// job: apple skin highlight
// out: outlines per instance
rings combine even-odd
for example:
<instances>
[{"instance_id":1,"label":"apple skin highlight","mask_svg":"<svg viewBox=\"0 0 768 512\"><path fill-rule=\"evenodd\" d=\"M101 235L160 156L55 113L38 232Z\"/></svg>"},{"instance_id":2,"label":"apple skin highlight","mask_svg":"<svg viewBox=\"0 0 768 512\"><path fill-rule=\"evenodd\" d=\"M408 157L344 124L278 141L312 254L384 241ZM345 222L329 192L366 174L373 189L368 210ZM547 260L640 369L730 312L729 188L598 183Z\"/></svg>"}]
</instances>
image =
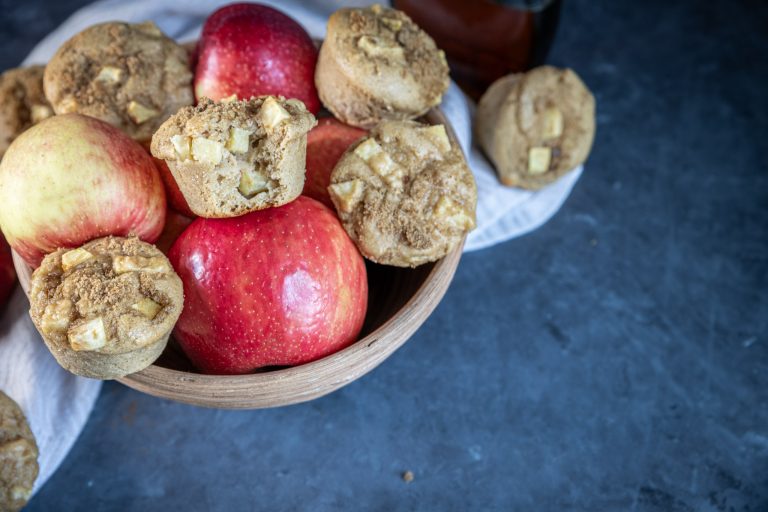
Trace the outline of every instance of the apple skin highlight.
<instances>
[{"instance_id":1,"label":"apple skin highlight","mask_svg":"<svg viewBox=\"0 0 768 512\"><path fill-rule=\"evenodd\" d=\"M194 365L206 374L243 374L265 366L292 366L316 360L348 346L357 340L365 318L368 296L367 276L363 259L331 210L314 200L303 196L286 205L250 213L239 217L222 219L197 219L179 236L168 256L184 284L185 305L173 335Z\"/></svg>"},{"instance_id":2,"label":"apple skin highlight","mask_svg":"<svg viewBox=\"0 0 768 512\"><path fill-rule=\"evenodd\" d=\"M207 19L197 46L197 60L194 84L196 98L208 97L216 101L235 95L240 99L248 99L252 96L277 95L301 100L313 115L317 115L321 105L314 81L318 51L308 33L294 20L278 10L264 5L249 3L239 3L226 6L216 11Z\"/></svg>"}]
</instances>

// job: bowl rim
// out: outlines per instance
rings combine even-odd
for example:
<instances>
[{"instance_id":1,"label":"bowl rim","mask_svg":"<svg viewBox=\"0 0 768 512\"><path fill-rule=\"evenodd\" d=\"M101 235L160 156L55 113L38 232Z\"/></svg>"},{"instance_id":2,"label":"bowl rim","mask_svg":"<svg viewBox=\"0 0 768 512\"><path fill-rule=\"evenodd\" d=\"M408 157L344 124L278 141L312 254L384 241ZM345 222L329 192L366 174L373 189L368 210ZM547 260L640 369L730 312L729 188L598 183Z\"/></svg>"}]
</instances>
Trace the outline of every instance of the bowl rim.
<instances>
[{"instance_id":1,"label":"bowl rim","mask_svg":"<svg viewBox=\"0 0 768 512\"><path fill-rule=\"evenodd\" d=\"M162 367L154 364L141 371L115 380L129 387L152 396L204 407L228 409L252 409L276 407L304 402L323 396L363 376L376 367L410 338L436 308L449 287L461 257L464 240L433 266L417 290L400 309L372 332L346 348L315 361L292 367L264 372L240 375L217 375L194 373ZM31 269L16 252L11 252L23 292L28 295Z\"/></svg>"},{"instance_id":2,"label":"bowl rim","mask_svg":"<svg viewBox=\"0 0 768 512\"><path fill-rule=\"evenodd\" d=\"M374 369L408 340L433 312L447 291L460 261L466 237L445 256L436 262L412 296L390 317L369 334L343 349L315 361L292 367L241 375L216 375L187 372L163 367L153 364L141 371L115 380L131 388L148 395L203 407L226 409L253 409L277 407L305 402L328 394L356 380ZM32 269L13 249L12 258L23 291L28 296ZM430 124L443 124L451 140L461 148L452 126L443 112L437 107L430 110L423 118Z\"/></svg>"}]
</instances>

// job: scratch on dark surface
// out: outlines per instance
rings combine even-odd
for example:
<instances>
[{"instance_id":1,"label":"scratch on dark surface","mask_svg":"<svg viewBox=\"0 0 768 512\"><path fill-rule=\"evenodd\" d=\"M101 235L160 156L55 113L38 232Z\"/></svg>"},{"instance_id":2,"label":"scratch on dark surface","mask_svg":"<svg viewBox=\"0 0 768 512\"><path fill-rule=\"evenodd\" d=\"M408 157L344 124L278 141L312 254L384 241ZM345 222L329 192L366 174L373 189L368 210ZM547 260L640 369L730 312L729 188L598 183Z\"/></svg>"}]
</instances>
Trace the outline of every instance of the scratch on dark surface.
<instances>
[{"instance_id":1,"label":"scratch on dark surface","mask_svg":"<svg viewBox=\"0 0 768 512\"><path fill-rule=\"evenodd\" d=\"M566 350L571 343L571 339L557 324L548 321L545 325L548 331L559 345Z\"/></svg>"},{"instance_id":2,"label":"scratch on dark surface","mask_svg":"<svg viewBox=\"0 0 768 512\"><path fill-rule=\"evenodd\" d=\"M757 340L757 338L753 336L742 341L742 345L744 348L748 348L754 344Z\"/></svg>"},{"instance_id":3,"label":"scratch on dark surface","mask_svg":"<svg viewBox=\"0 0 768 512\"><path fill-rule=\"evenodd\" d=\"M764 449L768 451L768 438L764 435L754 432L750 431L745 433L743 437L744 441Z\"/></svg>"},{"instance_id":4,"label":"scratch on dark surface","mask_svg":"<svg viewBox=\"0 0 768 512\"><path fill-rule=\"evenodd\" d=\"M691 477L691 481L689 491L692 494L696 494L698 489L699 469L698 467L694 467L692 471Z\"/></svg>"},{"instance_id":5,"label":"scratch on dark surface","mask_svg":"<svg viewBox=\"0 0 768 512\"><path fill-rule=\"evenodd\" d=\"M710 394L712 390L712 371L711 366L713 363L713 355L715 339L715 320L716 316L715 311L715 298L709 300L709 309L707 331L706 359L707 363L706 378L704 388L707 394Z\"/></svg>"},{"instance_id":6,"label":"scratch on dark surface","mask_svg":"<svg viewBox=\"0 0 768 512\"><path fill-rule=\"evenodd\" d=\"M628 366L626 362L624 362L621 367L621 382L620 393L622 397L627 397L631 394L632 390L632 383L631 379L629 375L629 371Z\"/></svg>"},{"instance_id":7,"label":"scratch on dark surface","mask_svg":"<svg viewBox=\"0 0 768 512\"><path fill-rule=\"evenodd\" d=\"M589 226L594 227L598 225L598 222L594 216L586 213L578 213L573 215L573 219L577 221L588 225Z\"/></svg>"}]
</instances>

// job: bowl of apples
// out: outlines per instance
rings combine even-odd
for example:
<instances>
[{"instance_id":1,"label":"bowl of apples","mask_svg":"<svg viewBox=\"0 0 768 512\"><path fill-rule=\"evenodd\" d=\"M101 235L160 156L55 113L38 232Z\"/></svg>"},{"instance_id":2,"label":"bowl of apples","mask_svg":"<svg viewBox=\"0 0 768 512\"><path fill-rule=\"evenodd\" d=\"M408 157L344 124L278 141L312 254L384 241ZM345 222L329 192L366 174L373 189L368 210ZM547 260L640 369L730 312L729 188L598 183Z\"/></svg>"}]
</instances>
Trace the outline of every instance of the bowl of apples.
<instances>
[{"instance_id":1,"label":"bowl of apples","mask_svg":"<svg viewBox=\"0 0 768 512\"><path fill-rule=\"evenodd\" d=\"M192 59L195 96L220 100L273 94L300 100L320 121L306 136L306 178L302 195L285 204L226 218L196 217L169 165L151 157L143 146L115 128L76 114L57 115L29 129L13 144L0 168L0 196L15 208L14 215L0 215L0 221L13 250L13 260L22 288L29 295L34 269L47 254L60 248L73 248L101 236L137 236L162 250L185 286L183 310L165 350L155 362L140 371L116 378L123 384L150 395L205 407L252 409L288 405L321 397L365 375L403 345L432 313L448 289L460 259L464 242L455 243L441 258L414 267L383 265L364 259L339 220L327 190L335 164L368 131L341 122L322 109L313 81L318 48L301 26L282 13L258 4L237 4L220 9L208 19ZM460 147L448 120L438 107L433 107L417 119L425 125L443 125L450 145Z\"/></svg>"}]
</instances>

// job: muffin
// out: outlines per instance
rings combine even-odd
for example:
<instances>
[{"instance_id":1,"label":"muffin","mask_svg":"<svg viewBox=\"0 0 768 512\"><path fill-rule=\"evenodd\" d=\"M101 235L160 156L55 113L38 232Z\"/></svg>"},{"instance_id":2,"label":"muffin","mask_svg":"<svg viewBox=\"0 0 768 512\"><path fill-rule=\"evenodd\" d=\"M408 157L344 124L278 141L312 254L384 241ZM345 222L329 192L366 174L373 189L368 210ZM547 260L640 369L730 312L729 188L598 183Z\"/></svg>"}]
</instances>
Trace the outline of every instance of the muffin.
<instances>
[{"instance_id":1,"label":"muffin","mask_svg":"<svg viewBox=\"0 0 768 512\"><path fill-rule=\"evenodd\" d=\"M183 47L164 35L153 22L135 24L110 22L92 26L74 36L60 47L45 69L44 80L45 94L57 114L76 112L103 120L121 129L138 141L147 141L161 124L180 108L193 103L192 77L187 52Z\"/></svg>"},{"instance_id":2,"label":"muffin","mask_svg":"<svg viewBox=\"0 0 768 512\"><path fill-rule=\"evenodd\" d=\"M492 85L480 100L476 117L476 134L482 147L493 163L501 182L506 185L535 190L553 182L586 160L591 148L595 131L595 101L593 96L573 70L542 66L523 74L514 74L501 78Z\"/></svg>"},{"instance_id":3,"label":"muffin","mask_svg":"<svg viewBox=\"0 0 768 512\"><path fill-rule=\"evenodd\" d=\"M381 120L408 120L422 115L442 101L442 97L449 85L448 68L444 52L438 49L433 40L403 12L375 5L368 8L347 8L336 11L329 19L326 38L321 47L316 69L315 80L320 98L325 107L343 122L369 129Z\"/></svg>"},{"instance_id":4,"label":"muffin","mask_svg":"<svg viewBox=\"0 0 768 512\"><path fill-rule=\"evenodd\" d=\"M0 74L0 157L2 157L9 145L15 138L32 125L53 115L53 110L44 95L43 88L43 80L44 66L36 66L10 69Z\"/></svg>"},{"instance_id":5,"label":"muffin","mask_svg":"<svg viewBox=\"0 0 768 512\"><path fill-rule=\"evenodd\" d=\"M29 295L32 320L51 352L62 367L77 375L98 379L114 379L139 371L153 363L162 352L183 306L182 283L165 256L155 247L136 238L105 237L91 241L77 249L60 249L46 256L41 265L32 275Z\"/></svg>"},{"instance_id":6,"label":"muffin","mask_svg":"<svg viewBox=\"0 0 768 512\"><path fill-rule=\"evenodd\" d=\"M0 511L15 512L24 507L31 496L34 483L38 475L39 469L37 460L38 456L38 448L33 434L23 413L16 402L0 390Z\"/></svg>"},{"instance_id":7,"label":"muffin","mask_svg":"<svg viewBox=\"0 0 768 512\"><path fill-rule=\"evenodd\" d=\"M366 258L378 263L403 267L412 267L440 259L459 244L467 233L475 227L476 185L457 142L449 138L443 125L430 126L412 121L385 121L375 127L368 136L348 149L332 172L329 193L345 229Z\"/></svg>"},{"instance_id":8,"label":"muffin","mask_svg":"<svg viewBox=\"0 0 768 512\"><path fill-rule=\"evenodd\" d=\"M240 101L236 100L217 102L205 98L195 107L185 107L164 123L153 137L151 147L152 155L166 162L191 210L197 215L209 218L234 217L248 212L288 203L300 195L304 184L307 134L316 123L315 119L300 100L269 96Z\"/></svg>"}]
</instances>

